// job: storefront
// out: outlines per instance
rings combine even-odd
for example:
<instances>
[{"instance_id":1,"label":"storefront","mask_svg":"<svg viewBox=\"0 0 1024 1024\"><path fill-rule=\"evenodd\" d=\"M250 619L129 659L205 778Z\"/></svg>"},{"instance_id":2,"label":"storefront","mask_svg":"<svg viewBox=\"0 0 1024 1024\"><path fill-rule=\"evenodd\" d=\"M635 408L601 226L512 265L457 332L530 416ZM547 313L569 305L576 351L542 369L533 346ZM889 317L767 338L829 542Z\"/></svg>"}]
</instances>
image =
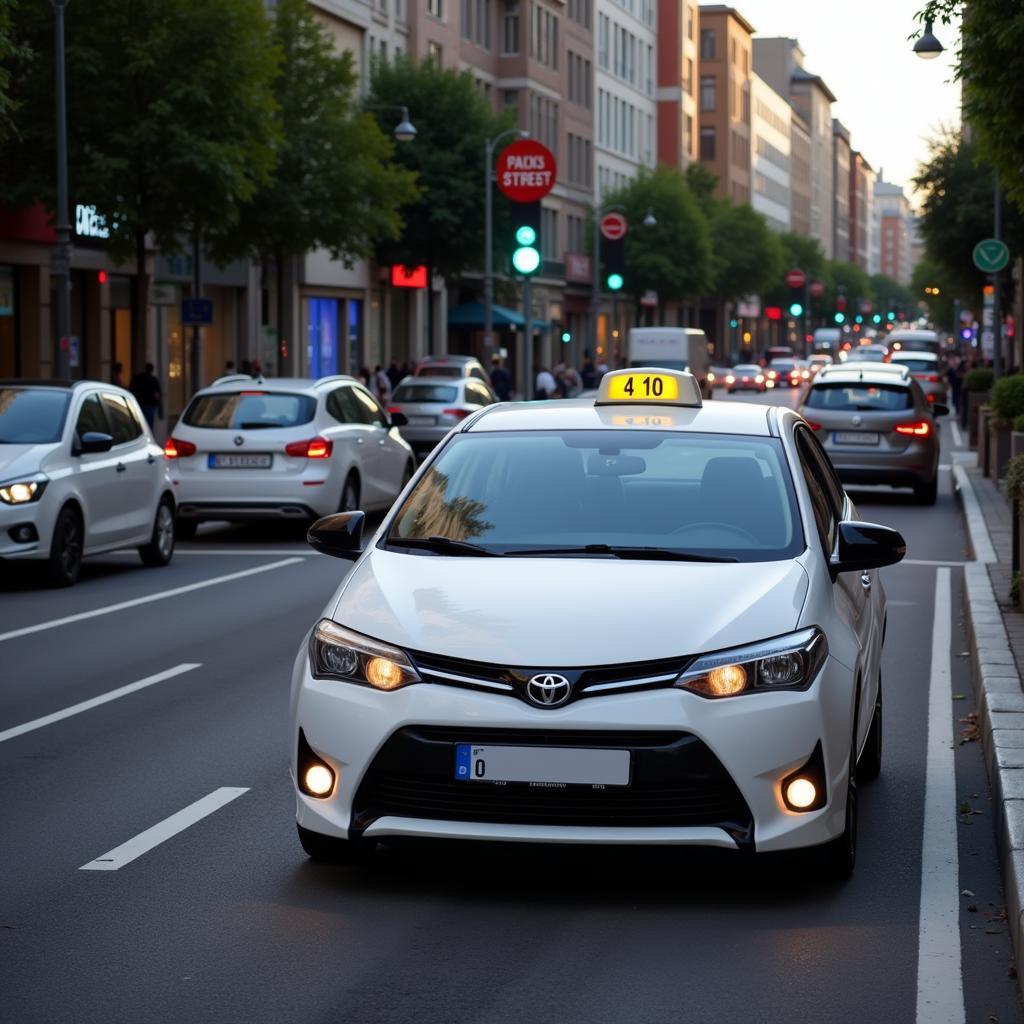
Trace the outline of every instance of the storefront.
<instances>
[{"instance_id":1,"label":"storefront","mask_svg":"<svg viewBox=\"0 0 1024 1024\"><path fill-rule=\"evenodd\" d=\"M363 347L365 324L364 300L360 297L316 295L310 295L303 298L302 315L306 344L304 372L314 378L342 373L356 375L363 365Z\"/></svg>"}]
</instances>

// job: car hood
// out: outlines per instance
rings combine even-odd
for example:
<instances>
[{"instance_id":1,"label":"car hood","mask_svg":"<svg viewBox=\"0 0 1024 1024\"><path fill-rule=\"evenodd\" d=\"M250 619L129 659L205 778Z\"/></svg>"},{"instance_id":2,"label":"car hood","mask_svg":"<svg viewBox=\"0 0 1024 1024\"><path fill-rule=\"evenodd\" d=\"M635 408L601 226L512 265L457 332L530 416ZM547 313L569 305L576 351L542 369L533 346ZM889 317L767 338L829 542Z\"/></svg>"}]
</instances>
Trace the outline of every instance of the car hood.
<instances>
[{"instance_id":1,"label":"car hood","mask_svg":"<svg viewBox=\"0 0 1024 1024\"><path fill-rule=\"evenodd\" d=\"M809 582L798 560L757 563L697 563L628 561L602 558L487 558L414 555L375 548L356 564L330 614L337 622L359 632L414 651L503 665L579 667L660 659L718 649L795 630Z\"/></svg>"},{"instance_id":2,"label":"car hood","mask_svg":"<svg viewBox=\"0 0 1024 1024\"><path fill-rule=\"evenodd\" d=\"M44 458L52 446L43 446L35 444L0 444L0 481L8 481L19 476L29 476L39 472Z\"/></svg>"}]
</instances>

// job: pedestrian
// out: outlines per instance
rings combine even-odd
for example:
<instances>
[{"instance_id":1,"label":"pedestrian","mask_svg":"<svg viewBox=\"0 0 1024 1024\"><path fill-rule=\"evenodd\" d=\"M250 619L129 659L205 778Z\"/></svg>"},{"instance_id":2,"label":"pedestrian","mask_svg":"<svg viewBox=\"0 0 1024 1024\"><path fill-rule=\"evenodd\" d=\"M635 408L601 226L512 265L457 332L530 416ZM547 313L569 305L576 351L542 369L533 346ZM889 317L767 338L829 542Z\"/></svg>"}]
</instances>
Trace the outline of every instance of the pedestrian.
<instances>
[{"instance_id":1,"label":"pedestrian","mask_svg":"<svg viewBox=\"0 0 1024 1024\"><path fill-rule=\"evenodd\" d=\"M386 406L389 404L391 395L391 383L388 376L380 365L375 366L373 381L375 393L381 404Z\"/></svg>"},{"instance_id":2,"label":"pedestrian","mask_svg":"<svg viewBox=\"0 0 1024 1024\"><path fill-rule=\"evenodd\" d=\"M597 369L593 358L589 351L584 353L584 358L580 374L582 387L588 390L596 388L598 381Z\"/></svg>"},{"instance_id":3,"label":"pedestrian","mask_svg":"<svg viewBox=\"0 0 1024 1024\"><path fill-rule=\"evenodd\" d=\"M144 416L151 429L155 429L155 421L158 415L162 417L162 399L159 382L154 374L154 367L152 363L146 363L144 371L135 375L132 379L130 389L141 407Z\"/></svg>"},{"instance_id":4,"label":"pedestrian","mask_svg":"<svg viewBox=\"0 0 1024 1024\"><path fill-rule=\"evenodd\" d=\"M369 389L371 389L371 374L369 368L365 365L360 367L357 377L361 383Z\"/></svg>"},{"instance_id":5,"label":"pedestrian","mask_svg":"<svg viewBox=\"0 0 1024 1024\"><path fill-rule=\"evenodd\" d=\"M962 376L959 357L953 356L950 360L947 368L946 375L949 386L952 405L959 413L961 401Z\"/></svg>"},{"instance_id":6,"label":"pedestrian","mask_svg":"<svg viewBox=\"0 0 1024 1024\"><path fill-rule=\"evenodd\" d=\"M243 359L240 364L240 373L248 376L252 376L252 363L247 359Z\"/></svg>"},{"instance_id":7,"label":"pedestrian","mask_svg":"<svg viewBox=\"0 0 1024 1024\"><path fill-rule=\"evenodd\" d=\"M494 356L491 363L490 378L491 385L498 398L502 401L509 401L511 397L511 378L509 372L503 365L499 356Z\"/></svg>"},{"instance_id":8,"label":"pedestrian","mask_svg":"<svg viewBox=\"0 0 1024 1024\"><path fill-rule=\"evenodd\" d=\"M123 364L120 362L115 362L113 366L113 370L111 378L111 383L119 387L124 387Z\"/></svg>"},{"instance_id":9,"label":"pedestrian","mask_svg":"<svg viewBox=\"0 0 1024 1024\"><path fill-rule=\"evenodd\" d=\"M557 386L555 379L551 372L546 368L541 367L536 376L534 400L545 400L554 396Z\"/></svg>"},{"instance_id":10,"label":"pedestrian","mask_svg":"<svg viewBox=\"0 0 1024 1024\"><path fill-rule=\"evenodd\" d=\"M392 391L396 388L405 375L399 366L396 359L392 358L386 372Z\"/></svg>"},{"instance_id":11,"label":"pedestrian","mask_svg":"<svg viewBox=\"0 0 1024 1024\"><path fill-rule=\"evenodd\" d=\"M572 365L565 365L564 369L559 378L563 386L564 393L566 397L575 397L582 389L582 381L580 375Z\"/></svg>"},{"instance_id":12,"label":"pedestrian","mask_svg":"<svg viewBox=\"0 0 1024 1024\"><path fill-rule=\"evenodd\" d=\"M226 360L224 370L224 375L233 375L236 373L235 364L234 360Z\"/></svg>"}]
</instances>

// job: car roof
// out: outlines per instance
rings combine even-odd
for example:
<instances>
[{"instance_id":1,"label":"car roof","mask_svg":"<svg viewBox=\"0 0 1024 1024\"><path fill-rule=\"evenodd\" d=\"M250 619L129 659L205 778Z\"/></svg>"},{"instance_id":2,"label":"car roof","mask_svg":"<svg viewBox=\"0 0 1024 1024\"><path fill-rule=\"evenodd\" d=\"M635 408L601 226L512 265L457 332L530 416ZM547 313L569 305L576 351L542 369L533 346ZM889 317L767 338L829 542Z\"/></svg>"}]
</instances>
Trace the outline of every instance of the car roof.
<instances>
[{"instance_id":1,"label":"car roof","mask_svg":"<svg viewBox=\"0 0 1024 1024\"><path fill-rule=\"evenodd\" d=\"M888 336L890 340L920 340L939 341L937 331L925 329L897 329L892 332Z\"/></svg>"},{"instance_id":2,"label":"car roof","mask_svg":"<svg viewBox=\"0 0 1024 1024\"><path fill-rule=\"evenodd\" d=\"M251 390L265 392L288 392L303 391L312 392L321 386L332 383L341 383L360 384L361 382L350 376L338 374L317 379L309 378L247 378L243 375L232 376L219 379L201 390L198 394L207 394L228 391Z\"/></svg>"},{"instance_id":3,"label":"car roof","mask_svg":"<svg viewBox=\"0 0 1024 1024\"><path fill-rule=\"evenodd\" d=\"M396 387L408 386L439 385L454 387L462 386L471 381L481 384L485 383L477 378L442 376L432 376L428 374L410 375L403 378Z\"/></svg>"},{"instance_id":4,"label":"car roof","mask_svg":"<svg viewBox=\"0 0 1024 1024\"><path fill-rule=\"evenodd\" d=\"M451 365L465 365L471 363L479 363L480 361L477 357L466 355L443 355L441 356L428 356L421 359L416 365L420 366L432 364Z\"/></svg>"},{"instance_id":5,"label":"car roof","mask_svg":"<svg viewBox=\"0 0 1024 1024\"><path fill-rule=\"evenodd\" d=\"M937 353L927 350L905 350L901 349L892 353L890 357L890 361L915 360L922 360L938 362L939 358Z\"/></svg>"},{"instance_id":6,"label":"car roof","mask_svg":"<svg viewBox=\"0 0 1024 1024\"><path fill-rule=\"evenodd\" d=\"M659 429L677 431L760 436L770 436L769 415L774 407L752 403L713 401L696 408L627 403L596 406L593 399L571 399L531 402L503 403L487 407L466 422L463 432L479 433L505 431L539 431Z\"/></svg>"},{"instance_id":7,"label":"car roof","mask_svg":"<svg viewBox=\"0 0 1024 1024\"><path fill-rule=\"evenodd\" d=\"M909 383L912 378L907 367L864 362L842 364L826 367L818 374L812 387L816 387L823 383L885 383L896 384Z\"/></svg>"},{"instance_id":8,"label":"car roof","mask_svg":"<svg viewBox=\"0 0 1024 1024\"><path fill-rule=\"evenodd\" d=\"M63 379L42 379L26 378L24 379L0 379L0 386L5 387L47 388L57 390L68 390L83 384L102 383L90 381L75 381Z\"/></svg>"}]
</instances>

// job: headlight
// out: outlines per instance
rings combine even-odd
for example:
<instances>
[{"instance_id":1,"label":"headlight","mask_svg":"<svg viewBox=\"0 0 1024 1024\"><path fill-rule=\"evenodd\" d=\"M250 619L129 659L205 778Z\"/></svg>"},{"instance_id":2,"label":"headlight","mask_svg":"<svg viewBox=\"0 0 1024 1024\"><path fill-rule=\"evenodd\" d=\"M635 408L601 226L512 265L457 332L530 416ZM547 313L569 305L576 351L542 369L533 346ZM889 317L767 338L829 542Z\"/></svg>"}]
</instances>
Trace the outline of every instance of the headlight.
<instances>
[{"instance_id":1,"label":"headlight","mask_svg":"<svg viewBox=\"0 0 1024 1024\"><path fill-rule=\"evenodd\" d=\"M20 505L37 501L41 497L47 482L45 478L40 477L29 480L16 481L0 485L0 501L10 505Z\"/></svg>"},{"instance_id":2,"label":"headlight","mask_svg":"<svg viewBox=\"0 0 1024 1024\"><path fill-rule=\"evenodd\" d=\"M808 688L816 677L828 654L827 640L821 630L815 627L773 639L701 656L680 676L675 685L708 698L723 698L757 691L800 690Z\"/></svg>"},{"instance_id":3,"label":"headlight","mask_svg":"<svg viewBox=\"0 0 1024 1024\"><path fill-rule=\"evenodd\" d=\"M322 679L333 679L370 686L378 690L391 691L421 680L407 656L401 649L353 632L328 619L321 619L312 633L310 643L310 659L313 676Z\"/></svg>"}]
</instances>

